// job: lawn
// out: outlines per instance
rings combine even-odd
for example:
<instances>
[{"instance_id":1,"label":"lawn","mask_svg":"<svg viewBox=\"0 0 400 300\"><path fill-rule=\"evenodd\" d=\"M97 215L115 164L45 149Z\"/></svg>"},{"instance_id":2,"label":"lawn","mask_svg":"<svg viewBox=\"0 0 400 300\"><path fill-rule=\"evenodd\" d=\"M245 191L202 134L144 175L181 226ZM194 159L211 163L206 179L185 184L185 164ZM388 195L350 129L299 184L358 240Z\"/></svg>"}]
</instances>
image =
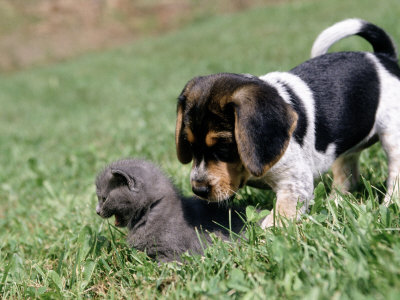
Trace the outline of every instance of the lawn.
<instances>
[{"instance_id":1,"label":"lawn","mask_svg":"<svg viewBox=\"0 0 400 300\"><path fill-rule=\"evenodd\" d=\"M387 170L385 156L378 144L363 153L361 161L362 182L354 194L344 196L338 207L326 199L330 188L330 176L326 174L316 188L315 205L299 224L264 231L254 224L253 216L249 213L248 240L235 243L223 243L217 240L202 256L186 257L184 264L173 263L159 264L147 258L145 254L128 248L125 241L126 232L99 218L95 212L96 201L94 183L95 176L108 162L124 157L143 157L158 163L186 194L190 194L189 177L190 166L180 164L176 158L174 140L176 99L187 80L196 75L223 72L251 73L257 75L276 70L287 70L308 58L313 40L321 30L339 20L350 17L364 18L383 27L400 47L400 6L397 0L374 1L370 0L311 0L305 1L284 2L235 14L200 19L180 30L160 37L147 38L111 51L89 54L61 63L0 75L0 294L5 298L75 298L147 299L158 298L187 299L195 298L296 299L400 299L400 235L399 206L393 205L388 209L379 205ZM272 193L245 188L237 198L241 203L270 205L275 197ZM371 50L360 38L351 38L335 46L334 50Z\"/></svg>"}]
</instances>

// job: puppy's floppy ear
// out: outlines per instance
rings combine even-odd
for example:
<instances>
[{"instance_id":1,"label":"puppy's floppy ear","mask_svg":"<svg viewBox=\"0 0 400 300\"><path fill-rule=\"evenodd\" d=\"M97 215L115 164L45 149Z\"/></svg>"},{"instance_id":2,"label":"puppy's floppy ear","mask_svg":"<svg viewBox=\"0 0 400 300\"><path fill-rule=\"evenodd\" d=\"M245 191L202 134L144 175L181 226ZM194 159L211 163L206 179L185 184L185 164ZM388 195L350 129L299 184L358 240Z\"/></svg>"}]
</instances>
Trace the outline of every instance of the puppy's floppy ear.
<instances>
[{"instance_id":1,"label":"puppy's floppy ear","mask_svg":"<svg viewBox=\"0 0 400 300\"><path fill-rule=\"evenodd\" d=\"M286 150L291 136L296 127L298 116L292 107L285 102L273 88L267 85L247 85L240 88L233 93L228 105L232 103L234 108L235 120L235 137L238 147L238 151L241 159L244 165L251 174L258 177L264 175L282 156Z\"/></svg>"},{"instance_id":2,"label":"puppy's floppy ear","mask_svg":"<svg viewBox=\"0 0 400 300\"><path fill-rule=\"evenodd\" d=\"M177 111L176 130L175 134L176 146L177 156L180 162L184 164L189 163L192 159L192 152L190 144L184 131L184 124L183 115L186 103L186 97L181 94L178 99Z\"/></svg>"},{"instance_id":3,"label":"puppy's floppy ear","mask_svg":"<svg viewBox=\"0 0 400 300\"><path fill-rule=\"evenodd\" d=\"M121 176L126 182L128 186L129 190L137 192L139 191L139 189L136 182L134 178L128 175L125 171L121 169L113 168L112 170L111 168L111 173L115 176Z\"/></svg>"}]
</instances>

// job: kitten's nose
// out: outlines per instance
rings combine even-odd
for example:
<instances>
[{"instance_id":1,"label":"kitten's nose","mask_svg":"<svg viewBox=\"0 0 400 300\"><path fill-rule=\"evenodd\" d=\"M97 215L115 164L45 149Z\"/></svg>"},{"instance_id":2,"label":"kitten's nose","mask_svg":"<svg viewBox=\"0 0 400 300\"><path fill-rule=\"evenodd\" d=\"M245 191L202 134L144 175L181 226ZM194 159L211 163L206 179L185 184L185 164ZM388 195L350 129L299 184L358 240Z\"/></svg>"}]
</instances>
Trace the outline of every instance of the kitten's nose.
<instances>
[{"instance_id":1,"label":"kitten's nose","mask_svg":"<svg viewBox=\"0 0 400 300\"><path fill-rule=\"evenodd\" d=\"M99 205L97 205L96 208L96 212L99 216L100 214L101 210Z\"/></svg>"}]
</instances>

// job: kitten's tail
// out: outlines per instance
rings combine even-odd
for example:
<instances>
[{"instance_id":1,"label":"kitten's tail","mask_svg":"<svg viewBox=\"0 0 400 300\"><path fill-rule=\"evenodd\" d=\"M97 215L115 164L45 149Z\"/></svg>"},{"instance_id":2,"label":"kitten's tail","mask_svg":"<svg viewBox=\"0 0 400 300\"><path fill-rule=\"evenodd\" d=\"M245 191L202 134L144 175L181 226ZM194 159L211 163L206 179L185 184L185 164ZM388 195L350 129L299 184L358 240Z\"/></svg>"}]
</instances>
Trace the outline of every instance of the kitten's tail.
<instances>
[{"instance_id":1,"label":"kitten's tail","mask_svg":"<svg viewBox=\"0 0 400 300\"><path fill-rule=\"evenodd\" d=\"M333 44L342 39L353 35L357 35L368 41L372 46L375 53L384 54L391 59L397 61L397 57L396 48L391 38L384 30L373 24L360 19L347 19L334 24L323 31L322 31L317 38L312 46L311 55L312 58L320 55L326 54L328 50Z\"/></svg>"}]
</instances>

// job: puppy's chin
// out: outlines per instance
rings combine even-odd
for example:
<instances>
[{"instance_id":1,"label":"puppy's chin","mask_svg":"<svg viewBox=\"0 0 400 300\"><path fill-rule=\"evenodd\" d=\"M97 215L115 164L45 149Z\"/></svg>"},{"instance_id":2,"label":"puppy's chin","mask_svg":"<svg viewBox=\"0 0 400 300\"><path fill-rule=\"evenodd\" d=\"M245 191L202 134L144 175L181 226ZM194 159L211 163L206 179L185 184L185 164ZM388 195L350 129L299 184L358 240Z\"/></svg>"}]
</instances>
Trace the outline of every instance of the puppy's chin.
<instances>
[{"instance_id":1,"label":"puppy's chin","mask_svg":"<svg viewBox=\"0 0 400 300\"><path fill-rule=\"evenodd\" d=\"M230 201L234 199L236 194L237 194L237 191L229 189L230 190L224 190L217 187L212 187L211 191L207 198L196 196L200 198L209 202L226 202Z\"/></svg>"}]
</instances>

